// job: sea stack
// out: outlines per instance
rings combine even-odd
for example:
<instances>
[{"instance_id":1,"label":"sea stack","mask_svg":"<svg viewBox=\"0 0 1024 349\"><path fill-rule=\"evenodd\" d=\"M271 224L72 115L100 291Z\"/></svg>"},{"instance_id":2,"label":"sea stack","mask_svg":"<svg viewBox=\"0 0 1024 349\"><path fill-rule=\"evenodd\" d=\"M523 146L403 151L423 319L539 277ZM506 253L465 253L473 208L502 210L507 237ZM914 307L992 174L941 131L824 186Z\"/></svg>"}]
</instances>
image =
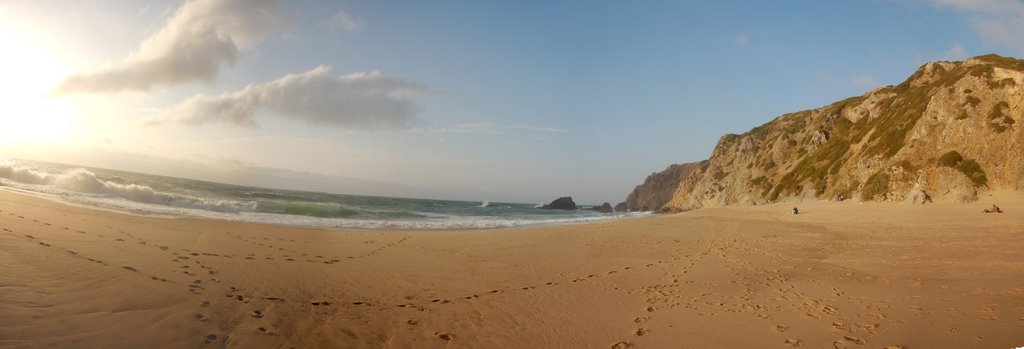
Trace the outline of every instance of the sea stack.
<instances>
[{"instance_id":1,"label":"sea stack","mask_svg":"<svg viewBox=\"0 0 1024 349\"><path fill-rule=\"evenodd\" d=\"M565 197L561 197L555 200L548 204L542 206L543 209L549 209L572 210L576 210L577 206L570 196Z\"/></svg>"},{"instance_id":2,"label":"sea stack","mask_svg":"<svg viewBox=\"0 0 1024 349\"><path fill-rule=\"evenodd\" d=\"M591 207L590 209L596 211L604 213L609 213L614 212L614 211L610 203L606 202L605 201L602 205L596 206Z\"/></svg>"}]
</instances>

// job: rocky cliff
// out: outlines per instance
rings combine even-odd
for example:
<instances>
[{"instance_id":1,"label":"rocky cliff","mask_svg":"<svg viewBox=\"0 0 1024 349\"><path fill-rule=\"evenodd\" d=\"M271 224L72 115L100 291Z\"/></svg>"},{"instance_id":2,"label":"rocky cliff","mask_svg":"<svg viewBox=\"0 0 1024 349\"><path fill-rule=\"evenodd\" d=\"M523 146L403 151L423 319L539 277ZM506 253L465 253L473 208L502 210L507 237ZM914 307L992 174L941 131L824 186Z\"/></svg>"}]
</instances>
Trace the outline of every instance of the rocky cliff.
<instances>
[{"instance_id":1,"label":"rocky cliff","mask_svg":"<svg viewBox=\"0 0 1024 349\"><path fill-rule=\"evenodd\" d=\"M685 176L675 185L669 201L660 208L666 211L680 211L709 206L767 203L795 198L833 199L841 197L867 201L921 201L926 193L933 199L960 202L974 201L979 191L995 189L1024 190L1024 134L1021 123L1024 107L1024 61L995 55L985 55L958 62L936 62L925 64L902 84L884 87L821 108L782 115L741 135L730 134L722 136L707 163ZM645 197L662 197L663 193L645 191ZM661 184L658 189L672 190L673 185Z\"/></svg>"},{"instance_id":2,"label":"rocky cliff","mask_svg":"<svg viewBox=\"0 0 1024 349\"><path fill-rule=\"evenodd\" d=\"M707 161L671 165L663 171L653 173L647 177L643 184L636 186L632 192L627 196L625 203L627 211L658 211L673 198L673 196L683 179L707 165Z\"/></svg>"}]
</instances>

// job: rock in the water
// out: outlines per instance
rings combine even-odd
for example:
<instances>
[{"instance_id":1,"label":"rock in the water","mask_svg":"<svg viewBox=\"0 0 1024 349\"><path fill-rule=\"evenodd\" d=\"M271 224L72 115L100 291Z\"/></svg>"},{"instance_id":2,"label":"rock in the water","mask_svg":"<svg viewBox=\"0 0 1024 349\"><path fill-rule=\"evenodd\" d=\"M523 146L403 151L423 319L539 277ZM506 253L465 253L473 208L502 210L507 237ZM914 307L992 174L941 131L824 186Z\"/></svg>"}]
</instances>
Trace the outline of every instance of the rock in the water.
<instances>
[{"instance_id":1,"label":"rock in the water","mask_svg":"<svg viewBox=\"0 0 1024 349\"><path fill-rule=\"evenodd\" d=\"M571 197L560 197L549 204L541 206L544 209L551 209L572 210L576 210L577 206Z\"/></svg>"},{"instance_id":2,"label":"rock in the water","mask_svg":"<svg viewBox=\"0 0 1024 349\"><path fill-rule=\"evenodd\" d=\"M617 212L626 212L627 210L627 203L625 202L621 202L617 204L616 204L614 208L614 211Z\"/></svg>"},{"instance_id":3,"label":"rock in the water","mask_svg":"<svg viewBox=\"0 0 1024 349\"><path fill-rule=\"evenodd\" d=\"M611 203L606 202L599 206L596 206L592 207L589 209L596 211L604 213L608 213L615 212L610 204Z\"/></svg>"}]
</instances>

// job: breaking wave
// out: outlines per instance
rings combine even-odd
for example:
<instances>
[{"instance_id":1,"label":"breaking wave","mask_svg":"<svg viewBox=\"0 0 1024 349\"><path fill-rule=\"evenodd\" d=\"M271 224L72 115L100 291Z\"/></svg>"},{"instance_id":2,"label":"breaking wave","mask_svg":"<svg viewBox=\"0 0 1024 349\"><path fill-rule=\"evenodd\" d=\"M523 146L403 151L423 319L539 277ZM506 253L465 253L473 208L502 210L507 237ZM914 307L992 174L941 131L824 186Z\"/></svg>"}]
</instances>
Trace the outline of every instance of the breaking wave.
<instances>
[{"instance_id":1,"label":"breaking wave","mask_svg":"<svg viewBox=\"0 0 1024 349\"><path fill-rule=\"evenodd\" d=\"M70 170L60 174L52 174L38 171L28 168L4 164L0 166L0 177L25 184L43 186L49 186L61 190L106 197L114 197L137 202L192 209L196 209L220 212L237 212L255 209L256 202L243 202L227 200L212 200L156 191L150 187L136 184L121 184L98 179L93 172L80 168Z\"/></svg>"},{"instance_id":2,"label":"breaking wave","mask_svg":"<svg viewBox=\"0 0 1024 349\"><path fill-rule=\"evenodd\" d=\"M285 225L330 228L403 229L480 229L596 222L643 215L631 213L605 214L587 210L576 211L540 210L529 204L492 203L486 200L477 202L356 196L247 187L100 169L88 169L64 165L0 159L0 185L69 202L140 214L180 217L193 217Z\"/></svg>"}]
</instances>

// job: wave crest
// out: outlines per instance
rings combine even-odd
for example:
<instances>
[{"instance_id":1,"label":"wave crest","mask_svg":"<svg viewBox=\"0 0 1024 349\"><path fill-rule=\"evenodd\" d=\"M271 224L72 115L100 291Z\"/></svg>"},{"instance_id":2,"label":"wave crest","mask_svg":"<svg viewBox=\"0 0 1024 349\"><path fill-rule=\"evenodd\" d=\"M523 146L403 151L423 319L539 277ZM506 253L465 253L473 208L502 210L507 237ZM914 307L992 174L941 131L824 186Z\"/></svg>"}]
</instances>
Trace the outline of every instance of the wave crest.
<instances>
[{"instance_id":1,"label":"wave crest","mask_svg":"<svg viewBox=\"0 0 1024 349\"><path fill-rule=\"evenodd\" d=\"M28 168L3 164L0 168L0 177L25 184L51 186L59 189L80 193L121 198L135 202L155 204L193 209L199 209L223 212L231 212L250 211L255 209L256 202L242 202L227 200L217 200L203 199L170 193L156 191L151 187L135 184L122 184L100 180L93 172L81 168L70 170L58 175L41 172Z\"/></svg>"}]
</instances>

